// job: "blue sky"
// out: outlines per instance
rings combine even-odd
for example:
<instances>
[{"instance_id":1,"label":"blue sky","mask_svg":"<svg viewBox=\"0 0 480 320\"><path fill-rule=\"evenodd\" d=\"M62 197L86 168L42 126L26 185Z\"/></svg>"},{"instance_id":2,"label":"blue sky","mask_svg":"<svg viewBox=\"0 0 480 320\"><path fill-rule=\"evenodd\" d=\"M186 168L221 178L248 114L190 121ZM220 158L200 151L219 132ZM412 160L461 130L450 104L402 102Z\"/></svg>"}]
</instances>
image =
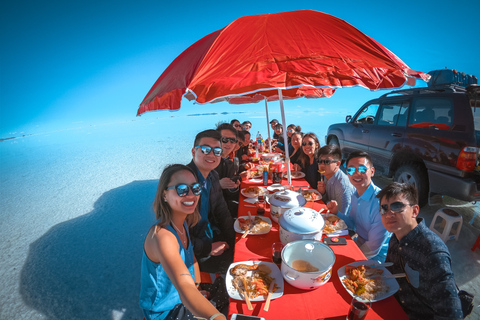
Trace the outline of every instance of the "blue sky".
<instances>
[{"instance_id":1,"label":"blue sky","mask_svg":"<svg viewBox=\"0 0 480 320\"><path fill-rule=\"evenodd\" d=\"M244 1L232 3L228 1L97 1L34 1L3 1L0 7L0 138L41 130L47 126L67 128L78 123L94 123L117 120L135 120L138 106L158 77L173 59L190 45L205 35L223 27L240 16L306 9L313 9L331 14L347 21L391 50L413 69L426 72L446 67L480 76L478 29L480 31L480 1L451 1L439 0L391 2L385 1ZM342 89L329 99L312 100L300 99L289 101L286 107L329 108L340 104L354 111L367 100L380 94L363 89ZM237 106L216 104L200 107L207 112L259 108L259 105ZM184 99L181 112L198 112L198 107ZM140 118L157 117L159 112L150 112Z\"/></svg>"}]
</instances>

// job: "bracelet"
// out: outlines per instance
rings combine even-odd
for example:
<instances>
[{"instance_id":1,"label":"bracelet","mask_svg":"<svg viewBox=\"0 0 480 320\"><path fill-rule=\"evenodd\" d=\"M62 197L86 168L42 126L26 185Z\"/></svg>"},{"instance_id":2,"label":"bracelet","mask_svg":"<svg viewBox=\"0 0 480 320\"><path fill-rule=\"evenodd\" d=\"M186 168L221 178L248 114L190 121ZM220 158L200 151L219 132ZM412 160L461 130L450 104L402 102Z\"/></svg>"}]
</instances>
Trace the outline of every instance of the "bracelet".
<instances>
[{"instance_id":1,"label":"bracelet","mask_svg":"<svg viewBox=\"0 0 480 320\"><path fill-rule=\"evenodd\" d=\"M218 316L220 316L218 315L225 316L221 313L216 313L212 315L209 319L209 320L213 320L214 319Z\"/></svg>"}]
</instances>

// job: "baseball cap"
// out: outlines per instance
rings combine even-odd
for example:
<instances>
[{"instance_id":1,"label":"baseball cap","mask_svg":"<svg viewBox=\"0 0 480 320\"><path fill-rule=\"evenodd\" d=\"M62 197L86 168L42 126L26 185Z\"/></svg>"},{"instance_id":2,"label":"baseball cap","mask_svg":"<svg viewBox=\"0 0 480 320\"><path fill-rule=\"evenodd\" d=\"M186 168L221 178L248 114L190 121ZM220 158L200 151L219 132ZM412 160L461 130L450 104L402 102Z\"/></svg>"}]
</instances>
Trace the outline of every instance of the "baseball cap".
<instances>
[{"instance_id":1,"label":"baseball cap","mask_svg":"<svg viewBox=\"0 0 480 320\"><path fill-rule=\"evenodd\" d=\"M278 123L280 122L276 119L272 119L270 122L270 124L274 122L277 123Z\"/></svg>"}]
</instances>

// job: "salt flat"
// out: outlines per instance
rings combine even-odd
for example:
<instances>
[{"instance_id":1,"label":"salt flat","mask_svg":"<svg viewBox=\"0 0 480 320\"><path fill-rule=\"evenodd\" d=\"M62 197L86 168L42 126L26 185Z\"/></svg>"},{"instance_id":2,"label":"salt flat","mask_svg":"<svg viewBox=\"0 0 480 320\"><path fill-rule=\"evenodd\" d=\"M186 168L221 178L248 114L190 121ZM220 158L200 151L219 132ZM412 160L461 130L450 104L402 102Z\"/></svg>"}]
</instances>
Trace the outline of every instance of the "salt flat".
<instances>
[{"instance_id":1,"label":"salt flat","mask_svg":"<svg viewBox=\"0 0 480 320\"><path fill-rule=\"evenodd\" d=\"M160 114L158 118L138 118L132 121L105 123L93 125L79 123L66 129L12 135L18 138L0 141L0 258L0 319L111 319L115 320L143 319L138 304L140 265L144 237L154 218L151 206L162 168L169 163L188 163L191 159L191 150L195 134L204 129L213 128L218 121L228 121L234 118L252 121L254 135L258 129L265 135L266 131L265 120L261 108L259 112L252 113L195 115L172 118L169 113ZM477 294L477 302L480 295L480 250L472 252L470 248L480 231L477 217L473 226L468 225L466 217L459 242L449 241L447 244L452 254L454 271L459 286ZM299 113L289 114L287 122L301 125L305 132L316 132L322 144L328 124L344 120L343 114L332 117L309 117ZM429 223L439 205L423 208L421 213ZM466 216L473 216L473 206L463 206L458 209ZM389 181L380 179L379 185ZM475 316L480 315L478 307Z\"/></svg>"}]
</instances>

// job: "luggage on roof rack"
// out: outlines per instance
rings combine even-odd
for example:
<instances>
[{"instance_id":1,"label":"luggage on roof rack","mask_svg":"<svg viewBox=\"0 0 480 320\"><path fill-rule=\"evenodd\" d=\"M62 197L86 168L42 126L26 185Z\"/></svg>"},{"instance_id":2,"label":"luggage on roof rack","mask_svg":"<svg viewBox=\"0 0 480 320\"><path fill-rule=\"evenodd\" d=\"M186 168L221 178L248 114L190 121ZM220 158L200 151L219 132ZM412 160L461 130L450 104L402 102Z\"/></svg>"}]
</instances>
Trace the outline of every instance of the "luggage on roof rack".
<instances>
[{"instance_id":1,"label":"luggage on roof rack","mask_svg":"<svg viewBox=\"0 0 480 320\"><path fill-rule=\"evenodd\" d=\"M466 87L472 84L478 84L478 79L473 75L468 75L463 72L459 72L454 69L442 69L438 70L435 70L428 73L432 77L428 83L428 87L435 87L441 85L454 84Z\"/></svg>"}]
</instances>

